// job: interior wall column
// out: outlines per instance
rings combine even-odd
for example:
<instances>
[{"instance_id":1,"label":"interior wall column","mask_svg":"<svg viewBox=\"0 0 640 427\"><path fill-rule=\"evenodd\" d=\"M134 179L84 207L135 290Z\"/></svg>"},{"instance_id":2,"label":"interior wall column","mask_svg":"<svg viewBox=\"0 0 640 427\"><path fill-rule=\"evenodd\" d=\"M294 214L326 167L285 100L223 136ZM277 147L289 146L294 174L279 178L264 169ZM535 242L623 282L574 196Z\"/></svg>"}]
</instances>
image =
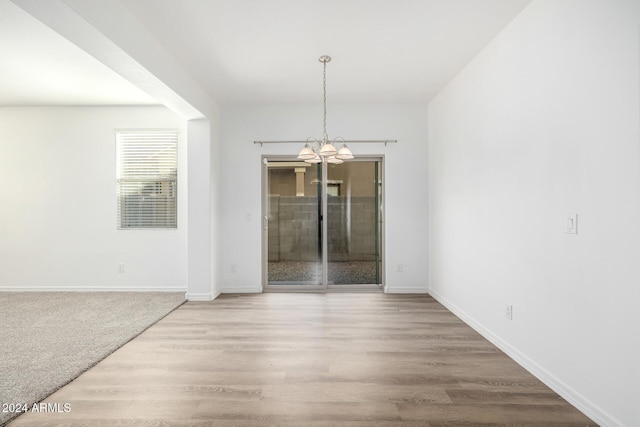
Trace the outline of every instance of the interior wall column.
<instances>
[{"instance_id":1,"label":"interior wall column","mask_svg":"<svg viewBox=\"0 0 640 427\"><path fill-rule=\"evenodd\" d=\"M206 119L188 120L187 125L188 189L188 220L181 223L188 225L187 282L187 299L192 300L211 300L216 296L213 292L212 261L212 229L211 188L211 122Z\"/></svg>"}]
</instances>

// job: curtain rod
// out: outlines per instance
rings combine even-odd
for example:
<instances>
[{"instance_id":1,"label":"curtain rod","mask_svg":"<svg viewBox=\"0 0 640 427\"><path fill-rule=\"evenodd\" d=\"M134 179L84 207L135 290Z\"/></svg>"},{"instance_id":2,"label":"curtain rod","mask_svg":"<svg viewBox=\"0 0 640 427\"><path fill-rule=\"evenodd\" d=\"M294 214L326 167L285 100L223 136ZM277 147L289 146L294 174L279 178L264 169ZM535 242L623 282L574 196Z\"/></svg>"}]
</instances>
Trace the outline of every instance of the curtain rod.
<instances>
[{"instance_id":1,"label":"curtain rod","mask_svg":"<svg viewBox=\"0 0 640 427\"><path fill-rule=\"evenodd\" d=\"M331 141L337 143L345 143L349 144L358 143L384 143L386 147L386 145L392 143L397 143L397 140L344 140L340 139L339 141ZM308 143L313 141L283 141L285 140L277 141L263 141L257 140L259 141L253 141L254 144L259 144L261 147L264 144L285 144L289 143L302 144Z\"/></svg>"}]
</instances>

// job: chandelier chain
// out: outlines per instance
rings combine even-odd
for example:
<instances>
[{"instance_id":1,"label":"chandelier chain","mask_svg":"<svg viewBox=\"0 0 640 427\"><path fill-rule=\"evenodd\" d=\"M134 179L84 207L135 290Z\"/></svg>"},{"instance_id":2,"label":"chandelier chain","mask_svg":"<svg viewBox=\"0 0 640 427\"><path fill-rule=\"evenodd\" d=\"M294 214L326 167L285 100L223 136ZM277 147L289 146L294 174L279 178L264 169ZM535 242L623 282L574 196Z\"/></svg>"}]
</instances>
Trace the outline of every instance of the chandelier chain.
<instances>
[{"instance_id":1,"label":"chandelier chain","mask_svg":"<svg viewBox=\"0 0 640 427\"><path fill-rule=\"evenodd\" d=\"M327 108L326 85L326 68L327 62L323 60L323 107L324 105L323 114L323 142L327 142L328 138L327 129Z\"/></svg>"}]
</instances>

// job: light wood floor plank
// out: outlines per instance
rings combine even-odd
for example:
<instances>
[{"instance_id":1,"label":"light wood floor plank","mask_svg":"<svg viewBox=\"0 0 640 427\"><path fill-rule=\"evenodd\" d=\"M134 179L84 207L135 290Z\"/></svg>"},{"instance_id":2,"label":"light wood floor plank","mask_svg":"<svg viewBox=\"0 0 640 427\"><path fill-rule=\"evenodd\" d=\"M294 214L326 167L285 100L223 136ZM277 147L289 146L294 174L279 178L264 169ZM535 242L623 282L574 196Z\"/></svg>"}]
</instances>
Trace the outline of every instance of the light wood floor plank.
<instances>
[{"instance_id":1,"label":"light wood floor plank","mask_svg":"<svg viewBox=\"0 0 640 427\"><path fill-rule=\"evenodd\" d=\"M224 295L212 302L192 302L185 304L80 377L48 398L46 402L72 405L69 413L28 413L17 418L10 426L95 426L220 427L231 426L379 426L547 426L572 427L596 425L429 296L368 294L260 294L256 295Z\"/></svg>"}]
</instances>

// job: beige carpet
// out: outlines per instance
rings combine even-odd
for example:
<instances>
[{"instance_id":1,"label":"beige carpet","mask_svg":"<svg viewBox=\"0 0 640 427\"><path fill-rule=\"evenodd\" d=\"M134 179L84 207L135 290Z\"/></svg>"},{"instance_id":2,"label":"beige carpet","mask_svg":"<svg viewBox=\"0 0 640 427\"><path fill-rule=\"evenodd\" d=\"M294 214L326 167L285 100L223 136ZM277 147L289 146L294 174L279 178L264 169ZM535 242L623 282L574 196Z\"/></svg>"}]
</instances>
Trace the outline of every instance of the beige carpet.
<instances>
[{"instance_id":1,"label":"beige carpet","mask_svg":"<svg viewBox=\"0 0 640 427\"><path fill-rule=\"evenodd\" d=\"M148 292L0 292L0 402L31 405L43 399L100 361L185 302L184 293ZM19 414L0 411L0 426Z\"/></svg>"}]
</instances>

